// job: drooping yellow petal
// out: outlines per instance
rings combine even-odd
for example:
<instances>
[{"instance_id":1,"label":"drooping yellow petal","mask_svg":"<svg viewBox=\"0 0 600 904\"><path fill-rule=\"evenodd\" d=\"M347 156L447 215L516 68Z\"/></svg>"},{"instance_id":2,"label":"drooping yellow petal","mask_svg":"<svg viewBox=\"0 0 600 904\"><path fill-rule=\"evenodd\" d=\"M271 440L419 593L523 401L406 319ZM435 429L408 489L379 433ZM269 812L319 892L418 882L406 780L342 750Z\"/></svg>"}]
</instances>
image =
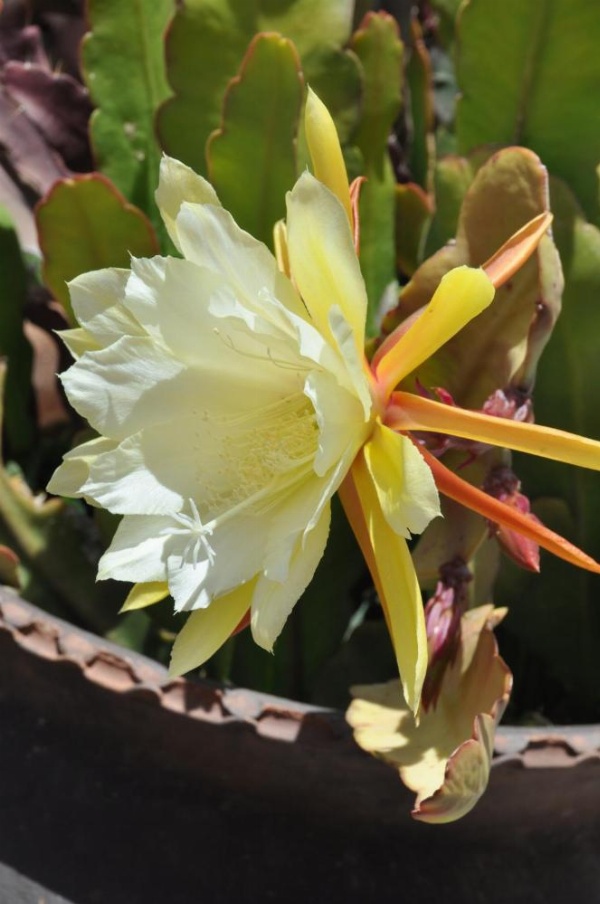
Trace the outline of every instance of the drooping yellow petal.
<instances>
[{"instance_id":1,"label":"drooping yellow petal","mask_svg":"<svg viewBox=\"0 0 600 904\"><path fill-rule=\"evenodd\" d=\"M173 676L178 676L198 667L208 660L222 645L235 630L249 609L256 582L252 580L236 588L230 592L212 601L208 607L193 611L175 640L172 652L169 673Z\"/></svg>"},{"instance_id":2,"label":"drooping yellow petal","mask_svg":"<svg viewBox=\"0 0 600 904\"><path fill-rule=\"evenodd\" d=\"M431 471L414 445L409 439L378 423L364 449L365 460L378 496L379 503L386 520L395 533L408 539L414 534L421 534L432 519L441 514L438 495Z\"/></svg>"},{"instance_id":3,"label":"drooping yellow petal","mask_svg":"<svg viewBox=\"0 0 600 904\"><path fill-rule=\"evenodd\" d=\"M385 421L392 429L427 431L446 434L510 449L595 470L600 470L600 442L552 428L510 420L441 403L405 392L395 392Z\"/></svg>"},{"instance_id":4,"label":"drooping yellow petal","mask_svg":"<svg viewBox=\"0 0 600 904\"><path fill-rule=\"evenodd\" d=\"M169 590L167 582L150 582L146 583L138 583L133 586L120 610L121 613L137 610L156 604L169 596Z\"/></svg>"},{"instance_id":5,"label":"drooping yellow petal","mask_svg":"<svg viewBox=\"0 0 600 904\"><path fill-rule=\"evenodd\" d=\"M410 709L417 715L427 664L427 642L422 599L412 560L405 540L390 527L380 506L378 495L362 452L356 459L341 495L344 506L370 568L377 592L384 611L399 669L404 695ZM361 510L358 518L352 516L359 511L356 502Z\"/></svg>"},{"instance_id":6,"label":"drooping yellow petal","mask_svg":"<svg viewBox=\"0 0 600 904\"><path fill-rule=\"evenodd\" d=\"M345 210L350 223L352 224L352 215L348 177L335 124L327 108L313 91L308 88L304 122L306 137L315 176L321 182L338 198Z\"/></svg>"},{"instance_id":7,"label":"drooping yellow petal","mask_svg":"<svg viewBox=\"0 0 600 904\"><path fill-rule=\"evenodd\" d=\"M483 270L461 266L450 271L443 276L431 300L420 315L405 332L394 331L381 346L373 360L376 378L389 394L400 381L414 370L464 327L470 321L490 304L494 296L493 284Z\"/></svg>"}]
</instances>

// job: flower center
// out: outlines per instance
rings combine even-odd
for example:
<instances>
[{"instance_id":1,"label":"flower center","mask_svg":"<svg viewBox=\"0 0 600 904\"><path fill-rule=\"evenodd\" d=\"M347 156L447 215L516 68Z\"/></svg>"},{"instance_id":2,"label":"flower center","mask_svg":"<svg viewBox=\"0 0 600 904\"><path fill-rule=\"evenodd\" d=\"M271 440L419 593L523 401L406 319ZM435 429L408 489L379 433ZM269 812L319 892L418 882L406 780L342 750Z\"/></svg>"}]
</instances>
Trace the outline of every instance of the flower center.
<instances>
[{"instance_id":1,"label":"flower center","mask_svg":"<svg viewBox=\"0 0 600 904\"><path fill-rule=\"evenodd\" d=\"M305 394L299 393L280 400L265 408L228 420L224 427L219 457L210 487L205 489L200 509L204 523L232 515L250 507L257 513L262 513L281 499L282 493L293 488L302 477L311 472L313 462L318 449L319 432L314 407Z\"/></svg>"}]
</instances>

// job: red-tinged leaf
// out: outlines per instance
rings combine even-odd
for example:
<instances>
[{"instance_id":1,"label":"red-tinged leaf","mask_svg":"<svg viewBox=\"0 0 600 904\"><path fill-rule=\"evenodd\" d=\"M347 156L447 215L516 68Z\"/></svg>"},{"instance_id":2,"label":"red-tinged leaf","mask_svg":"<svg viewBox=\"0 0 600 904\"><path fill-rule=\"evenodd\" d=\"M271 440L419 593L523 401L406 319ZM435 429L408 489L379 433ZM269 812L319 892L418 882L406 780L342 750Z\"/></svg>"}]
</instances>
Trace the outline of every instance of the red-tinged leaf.
<instances>
[{"instance_id":1,"label":"red-tinged leaf","mask_svg":"<svg viewBox=\"0 0 600 904\"><path fill-rule=\"evenodd\" d=\"M4 149L11 166L20 180L37 194L46 193L55 181L68 175L69 171L59 156L46 142L34 124L20 108L17 102L10 97L5 90L0 88L0 144Z\"/></svg>"},{"instance_id":2,"label":"red-tinged leaf","mask_svg":"<svg viewBox=\"0 0 600 904\"><path fill-rule=\"evenodd\" d=\"M2 78L5 89L19 106L19 110L23 112L42 134L50 146L60 154L68 167L79 171L88 171L93 168L89 146L88 121L92 108L87 91L70 75L55 72L42 66L13 61L3 67Z\"/></svg>"},{"instance_id":3,"label":"red-tinged leaf","mask_svg":"<svg viewBox=\"0 0 600 904\"><path fill-rule=\"evenodd\" d=\"M72 318L67 282L82 273L103 268L128 266L130 256L148 257L158 253L158 242L151 224L141 211L128 203L108 179L98 173L61 180L38 205L36 214L40 243L43 255L43 270L45 282Z\"/></svg>"},{"instance_id":4,"label":"red-tinged leaf","mask_svg":"<svg viewBox=\"0 0 600 904\"><path fill-rule=\"evenodd\" d=\"M18 571L18 567L20 562L19 558L13 550L4 545L0 545L0 585L4 584L19 589L20 587L20 580Z\"/></svg>"},{"instance_id":5,"label":"red-tinged leaf","mask_svg":"<svg viewBox=\"0 0 600 904\"><path fill-rule=\"evenodd\" d=\"M397 681L351 687L354 699L346 715L357 743L363 749L397 769L402 780L417 796L412 816L420 821L442 823L459 819L471 810L484 792L488 782L496 727L508 700L512 682L510 671L499 655L492 629L506 612L487 605L469 611L462 616L459 652L444 675L437 704L424 712L418 725L409 710Z\"/></svg>"}]
</instances>

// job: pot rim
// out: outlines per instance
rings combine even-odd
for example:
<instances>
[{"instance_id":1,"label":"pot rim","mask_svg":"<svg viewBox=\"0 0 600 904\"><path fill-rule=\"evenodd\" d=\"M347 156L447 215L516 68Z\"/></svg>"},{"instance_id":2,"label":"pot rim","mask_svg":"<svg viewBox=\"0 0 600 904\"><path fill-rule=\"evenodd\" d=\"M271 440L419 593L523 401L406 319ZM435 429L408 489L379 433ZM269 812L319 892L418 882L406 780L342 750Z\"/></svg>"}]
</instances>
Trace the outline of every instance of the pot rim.
<instances>
[{"instance_id":1,"label":"pot rim","mask_svg":"<svg viewBox=\"0 0 600 904\"><path fill-rule=\"evenodd\" d=\"M217 681L170 677L166 668L154 660L72 625L24 600L10 587L0 587L0 632L8 633L19 647L30 654L51 661L68 662L77 667L83 679L118 695L137 695L150 704L191 719L226 725L242 721L267 739L302 743L301 726L307 716L318 716L320 722L325 722L339 740L340 733L352 736L342 713L332 709L287 699L241 687L227 686ZM528 767L557 767L572 766L591 759L600 759L600 724L556 725L537 727L499 726L496 733L492 768L515 760Z\"/></svg>"}]
</instances>

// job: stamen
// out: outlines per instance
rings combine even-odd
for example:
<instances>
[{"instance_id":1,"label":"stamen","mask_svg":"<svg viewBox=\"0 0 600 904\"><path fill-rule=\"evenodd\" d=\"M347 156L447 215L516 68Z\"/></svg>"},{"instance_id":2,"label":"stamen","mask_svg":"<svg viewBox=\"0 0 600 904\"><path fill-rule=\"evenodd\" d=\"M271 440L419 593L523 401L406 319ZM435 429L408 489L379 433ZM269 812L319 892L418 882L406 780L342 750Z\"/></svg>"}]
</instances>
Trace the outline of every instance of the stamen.
<instances>
[{"instance_id":1,"label":"stamen","mask_svg":"<svg viewBox=\"0 0 600 904\"><path fill-rule=\"evenodd\" d=\"M221 331L214 327L213 331L224 344L233 351L243 357L253 360L265 361L265 354L256 354L242 350L236 347L230 335L223 335ZM270 360L272 364L283 369L302 373L302 369L297 361L291 362L275 358L270 348L266 346L266 357Z\"/></svg>"},{"instance_id":2,"label":"stamen","mask_svg":"<svg viewBox=\"0 0 600 904\"><path fill-rule=\"evenodd\" d=\"M183 563L189 554L191 554L194 569L198 565L200 550L204 552L210 566L214 565L216 558L216 554L208 539L212 534L214 529L212 523L207 525L203 524L195 501L189 497L189 504L192 512L192 516L182 513L175 513L171 516L183 527L177 528L164 528L160 534L185 536L189 535L190 539L183 552L181 558Z\"/></svg>"}]
</instances>

